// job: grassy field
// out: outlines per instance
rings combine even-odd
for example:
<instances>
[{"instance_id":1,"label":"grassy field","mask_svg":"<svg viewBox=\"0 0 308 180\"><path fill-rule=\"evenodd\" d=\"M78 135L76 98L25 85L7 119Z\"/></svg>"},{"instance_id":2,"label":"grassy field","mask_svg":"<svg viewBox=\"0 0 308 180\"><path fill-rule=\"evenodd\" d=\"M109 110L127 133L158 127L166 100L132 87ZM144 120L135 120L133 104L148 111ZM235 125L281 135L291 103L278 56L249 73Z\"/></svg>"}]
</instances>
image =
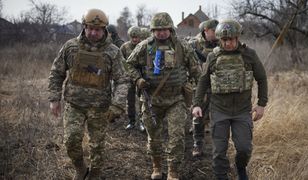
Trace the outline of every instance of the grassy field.
<instances>
[{"instance_id":1,"label":"grassy field","mask_svg":"<svg viewBox=\"0 0 308 180\"><path fill-rule=\"evenodd\" d=\"M52 62L61 46L57 44L41 44L28 47L22 45L6 48L0 50L0 131L0 179L70 179L74 172L65 151L63 144L63 129L61 119L55 119L50 115L47 97L47 79ZM303 180L308 179L308 97L308 72L305 67L305 63L294 66L288 56L288 48L282 48L279 53L274 54L269 60L268 67L269 101L264 118L254 124L254 146L253 155L249 167L250 178L259 180L278 179L294 179ZM135 132L131 133L122 132L126 120L122 120L111 126L107 134L107 151L110 153L122 151L117 160L112 159L113 164L106 165L105 169L109 174L109 179L122 179L128 171L132 179L143 179L150 174L150 163L145 154L146 137ZM210 172L210 162L205 161L204 169L200 164L195 168L196 174L192 176L184 172L184 179L201 179L205 177L210 180L212 175L203 175ZM250 43L255 48L264 63L270 47L265 43ZM252 102L256 101L255 95ZM134 169L134 174L129 170ZM190 154L190 148L186 151ZM210 159L210 151L207 158ZM115 154L109 154L112 158ZM230 154L234 153L231 148ZM132 140L128 143L124 141Z\"/></svg>"}]
</instances>

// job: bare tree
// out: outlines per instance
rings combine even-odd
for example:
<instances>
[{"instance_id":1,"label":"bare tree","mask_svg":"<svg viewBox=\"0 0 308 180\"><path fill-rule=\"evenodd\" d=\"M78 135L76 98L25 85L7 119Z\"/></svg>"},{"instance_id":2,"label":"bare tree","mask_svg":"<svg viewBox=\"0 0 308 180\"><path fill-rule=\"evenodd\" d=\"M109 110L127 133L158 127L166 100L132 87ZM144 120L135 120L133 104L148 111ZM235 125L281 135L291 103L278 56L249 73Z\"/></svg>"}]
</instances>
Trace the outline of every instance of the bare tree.
<instances>
[{"instance_id":1,"label":"bare tree","mask_svg":"<svg viewBox=\"0 0 308 180\"><path fill-rule=\"evenodd\" d=\"M67 14L67 12L65 8L60 8L54 4L38 2L35 2L35 0L29 0L31 4L32 7L30 11L26 12L25 15L29 20L31 22L43 25L60 24L64 22Z\"/></svg>"},{"instance_id":2,"label":"bare tree","mask_svg":"<svg viewBox=\"0 0 308 180\"><path fill-rule=\"evenodd\" d=\"M154 12L147 9L146 6L147 5L141 4L143 5L139 5L137 8L136 14L137 24L140 27L144 27L148 26L153 16Z\"/></svg>"},{"instance_id":3,"label":"bare tree","mask_svg":"<svg viewBox=\"0 0 308 180\"><path fill-rule=\"evenodd\" d=\"M54 4L39 2L34 1L36 0L29 0L29 1L31 5L31 9L30 10L20 14L20 18L15 20L19 22L19 26L24 29L23 30L24 32L28 32L30 37L31 36L35 36L35 40L33 41L49 41L53 38L52 37L61 24L66 20L65 18L67 14L67 10L64 8L60 8ZM26 26L28 31L24 30L25 28Z\"/></svg>"},{"instance_id":4,"label":"bare tree","mask_svg":"<svg viewBox=\"0 0 308 180\"><path fill-rule=\"evenodd\" d=\"M132 17L132 13L130 11L128 7L124 7L120 14L120 17L117 19L118 31L119 36L125 39L127 39L127 31L129 27L131 27L134 21Z\"/></svg>"},{"instance_id":5,"label":"bare tree","mask_svg":"<svg viewBox=\"0 0 308 180\"><path fill-rule=\"evenodd\" d=\"M283 43L291 47L295 50L292 53L292 58L295 63L301 62L302 60L300 56L298 56L298 44L307 45L308 39L308 17L307 19L308 11L308 0L237 0L233 5L235 12L240 20L246 24L246 31L250 31L257 37L272 37L273 40L278 38L278 37L284 28L287 23L291 23L289 27L281 41L281 45ZM295 53L296 57L293 57Z\"/></svg>"}]
</instances>

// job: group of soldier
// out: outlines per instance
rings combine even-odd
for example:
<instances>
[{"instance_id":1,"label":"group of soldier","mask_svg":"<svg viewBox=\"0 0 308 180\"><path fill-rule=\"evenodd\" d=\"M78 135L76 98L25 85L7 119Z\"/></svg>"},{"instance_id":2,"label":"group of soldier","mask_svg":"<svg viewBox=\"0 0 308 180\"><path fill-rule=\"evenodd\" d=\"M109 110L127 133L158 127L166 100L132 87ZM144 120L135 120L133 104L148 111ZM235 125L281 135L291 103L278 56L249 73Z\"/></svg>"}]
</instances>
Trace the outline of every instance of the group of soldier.
<instances>
[{"instance_id":1,"label":"group of soldier","mask_svg":"<svg viewBox=\"0 0 308 180\"><path fill-rule=\"evenodd\" d=\"M135 127L136 119L139 119L139 130L147 132L147 151L151 158L153 169L150 179L161 179L163 170L162 163L163 157L167 157L168 170L167 180L180 180L180 165L184 158L185 142L185 127L187 120L187 108L194 115L192 125L194 144L192 153L194 157L202 156L205 124L209 123L209 129L213 143L213 171L217 179L229 179L230 165L226 155L231 131L236 150L235 161L239 180L244 180L248 179L246 168L252 152L252 139L253 121L262 118L267 101L267 80L265 71L255 51L239 41L242 27L236 20L224 20L220 22L214 19L203 22L199 26L200 32L197 36L188 41L177 38L172 18L165 12L156 13L151 20L150 31L134 26L128 30L129 41L125 43L118 37L114 26L108 26L108 19L104 12L98 9L90 9L84 14L82 19L83 29L79 36L66 42L59 52L52 65L49 80L49 97L51 113L58 117L61 113L61 99L63 95L65 104L63 117L64 125L64 141L68 154L76 171L74 180L91 179L101 179L104 156L105 133L109 123L121 115L125 114L127 101L127 112L129 121L126 130ZM85 163L82 145L83 136L85 131L85 124L88 130L90 154L90 164ZM254 78L257 82L258 88L258 101L256 107L252 108L251 97ZM166 152L163 148L163 124L167 124L168 138ZM135 103L137 94L139 94L141 116L136 117ZM141 92L136 94L136 87ZM195 89L193 100L191 96Z\"/></svg>"}]
</instances>

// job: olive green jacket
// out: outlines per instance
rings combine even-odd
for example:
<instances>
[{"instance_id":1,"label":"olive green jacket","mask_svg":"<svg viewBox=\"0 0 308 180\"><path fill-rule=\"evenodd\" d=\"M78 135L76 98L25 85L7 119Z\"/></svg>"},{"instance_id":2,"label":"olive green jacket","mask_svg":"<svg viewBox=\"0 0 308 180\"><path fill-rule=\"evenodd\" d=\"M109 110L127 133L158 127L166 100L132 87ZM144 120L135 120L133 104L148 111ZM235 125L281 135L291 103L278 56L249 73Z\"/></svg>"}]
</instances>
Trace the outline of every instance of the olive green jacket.
<instances>
[{"instance_id":1,"label":"olive green jacket","mask_svg":"<svg viewBox=\"0 0 308 180\"><path fill-rule=\"evenodd\" d=\"M245 64L246 71L253 71L254 78L257 82L258 88L258 100L257 104L260 106L265 107L267 103L268 99L267 90L268 92L267 82L267 78L265 70L255 51L244 44L241 44L237 50L231 52L223 51L219 46L219 53L223 54L234 53L241 53ZM211 99L210 105L210 109L218 110L218 111L232 115L235 115L243 112L250 111L252 107L251 98L252 90L248 90L246 91L233 93L221 94L212 94ZM200 107L205 95L207 92L207 90L211 88L210 76L214 71L214 67L216 63L217 57L212 51L208 57L205 66L206 67L203 72L199 79L195 96L193 102L194 107L198 106Z\"/></svg>"}]
</instances>

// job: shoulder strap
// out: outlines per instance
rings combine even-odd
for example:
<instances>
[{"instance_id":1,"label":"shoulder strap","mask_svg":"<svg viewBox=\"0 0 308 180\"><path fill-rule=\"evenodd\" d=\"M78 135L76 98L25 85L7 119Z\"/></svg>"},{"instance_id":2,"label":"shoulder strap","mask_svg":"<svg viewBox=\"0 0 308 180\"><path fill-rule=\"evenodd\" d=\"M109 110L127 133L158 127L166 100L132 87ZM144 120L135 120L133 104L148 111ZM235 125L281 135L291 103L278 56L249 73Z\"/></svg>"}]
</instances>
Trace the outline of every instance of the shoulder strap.
<instances>
[{"instance_id":1,"label":"shoulder strap","mask_svg":"<svg viewBox=\"0 0 308 180\"><path fill-rule=\"evenodd\" d=\"M159 84L152 95L152 97L154 97L158 95L161 89L164 85L167 80L172 72L174 68L170 71L169 72L165 77L164 75L164 77L160 82Z\"/></svg>"}]
</instances>

